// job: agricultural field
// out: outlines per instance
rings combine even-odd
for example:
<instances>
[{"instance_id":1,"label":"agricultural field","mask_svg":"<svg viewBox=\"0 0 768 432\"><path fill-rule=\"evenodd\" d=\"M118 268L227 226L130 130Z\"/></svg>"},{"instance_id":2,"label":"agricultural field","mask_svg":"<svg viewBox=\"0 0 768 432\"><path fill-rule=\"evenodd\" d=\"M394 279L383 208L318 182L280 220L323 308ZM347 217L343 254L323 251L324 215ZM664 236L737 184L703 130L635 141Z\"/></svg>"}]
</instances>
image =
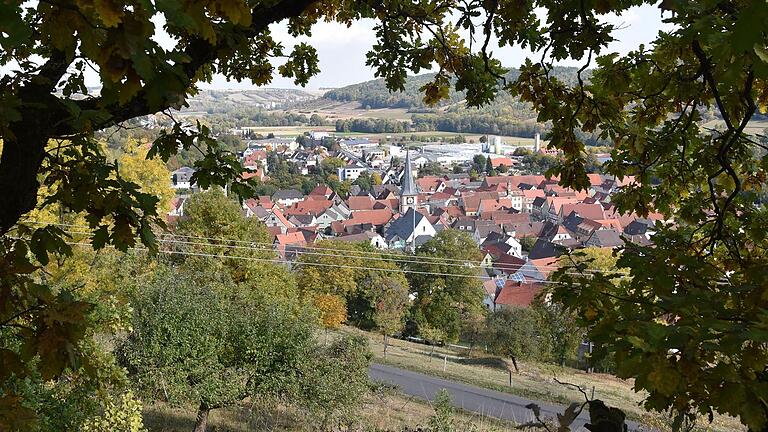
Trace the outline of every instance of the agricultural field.
<instances>
[{"instance_id":1,"label":"agricultural field","mask_svg":"<svg viewBox=\"0 0 768 432\"><path fill-rule=\"evenodd\" d=\"M321 98L308 102L304 103L299 107L283 111L301 114L308 116L315 114L325 117L328 121L333 122L338 119L366 118L375 119L400 120L410 120L412 113L409 113L407 108L388 108L366 109L357 101L351 101L347 102Z\"/></svg>"}]
</instances>

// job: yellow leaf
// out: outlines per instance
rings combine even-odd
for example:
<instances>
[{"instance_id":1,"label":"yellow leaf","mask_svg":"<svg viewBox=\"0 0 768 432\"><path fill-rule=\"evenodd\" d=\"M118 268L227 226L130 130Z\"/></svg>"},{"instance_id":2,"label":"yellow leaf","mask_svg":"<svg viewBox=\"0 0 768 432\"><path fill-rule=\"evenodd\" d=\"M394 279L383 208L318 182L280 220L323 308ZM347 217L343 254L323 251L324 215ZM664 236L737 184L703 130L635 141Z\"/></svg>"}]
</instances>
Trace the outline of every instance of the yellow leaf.
<instances>
[{"instance_id":1,"label":"yellow leaf","mask_svg":"<svg viewBox=\"0 0 768 432\"><path fill-rule=\"evenodd\" d=\"M122 22L122 18L124 14L121 3L115 3L110 0L94 0L94 7L97 13L106 27L115 27Z\"/></svg>"}]
</instances>

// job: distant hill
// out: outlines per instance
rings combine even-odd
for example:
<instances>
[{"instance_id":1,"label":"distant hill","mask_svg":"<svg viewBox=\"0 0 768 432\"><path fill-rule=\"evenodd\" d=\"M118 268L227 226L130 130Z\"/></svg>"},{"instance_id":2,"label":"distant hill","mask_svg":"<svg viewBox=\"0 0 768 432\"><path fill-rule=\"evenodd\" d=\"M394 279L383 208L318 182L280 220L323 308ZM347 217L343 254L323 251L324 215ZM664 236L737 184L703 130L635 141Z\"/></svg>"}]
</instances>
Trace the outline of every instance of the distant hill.
<instances>
[{"instance_id":1,"label":"distant hill","mask_svg":"<svg viewBox=\"0 0 768 432\"><path fill-rule=\"evenodd\" d=\"M234 108L246 107L251 108L276 109L292 104L313 100L321 96L323 92L295 89L259 88L244 90L204 90L189 100L189 107L184 111L206 111L210 113L226 112Z\"/></svg>"},{"instance_id":2,"label":"distant hill","mask_svg":"<svg viewBox=\"0 0 768 432\"><path fill-rule=\"evenodd\" d=\"M387 89L383 79L372 80L335 89L326 92L323 97L335 101L357 101L364 107L375 109L380 108L404 108L414 111L422 109L428 110L435 108L426 106L423 102L423 95L419 90L423 85L432 80L435 74L431 73L408 77L405 84L405 91L399 92L391 92ZM555 67L550 74L570 84L576 84L577 67ZM464 92L451 91L449 99L441 102L437 107L445 107L461 103L464 99ZM490 106L502 104L519 103L506 93L500 93L497 98ZM506 74L507 81L514 81L519 75L519 70L513 69Z\"/></svg>"},{"instance_id":3,"label":"distant hill","mask_svg":"<svg viewBox=\"0 0 768 432\"><path fill-rule=\"evenodd\" d=\"M311 110L324 104L336 103L357 104L360 115L336 121L337 131L370 132L390 132L433 131L488 134L527 137L532 137L537 132L545 132L548 126L537 124L536 115L531 106L503 91L498 93L496 99L488 105L478 108L470 108L466 106L464 92L451 91L448 99L435 106L428 106L423 103L423 93L418 89L434 78L434 73L407 77L404 92L389 92L383 79L372 80L327 91L321 99L306 103L300 103L293 106ZM364 114L370 111L373 115L375 110L401 110L411 117L408 122L386 119L379 119ZM577 67L557 67L552 70L551 75L571 85L576 85ZM514 81L519 75L519 70L513 69L506 75L507 81Z\"/></svg>"}]
</instances>

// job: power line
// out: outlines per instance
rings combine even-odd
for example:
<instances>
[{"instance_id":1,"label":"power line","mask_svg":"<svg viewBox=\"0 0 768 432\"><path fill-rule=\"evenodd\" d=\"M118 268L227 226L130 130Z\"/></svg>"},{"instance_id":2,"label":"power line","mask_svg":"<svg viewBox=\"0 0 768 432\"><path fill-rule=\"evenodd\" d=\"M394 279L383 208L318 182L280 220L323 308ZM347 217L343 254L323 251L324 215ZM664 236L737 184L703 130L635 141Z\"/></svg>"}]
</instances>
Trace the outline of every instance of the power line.
<instances>
[{"instance_id":1,"label":"power line","mask_svg":"<svg viewBox=\"0 0 768 432\"><path fill-rule=\"evenodd\" d=\"M293 246L294 250L307 249L311 251L300 251L301 254L342 257L343 258L356 258L372 260L413 263L420 264L438 264L444 266L464 266L468 264L483 267L480 262L468 260L402 254L371 251L353 251L342 249L301 245L303 246ZM242 240L172 234L162 234L161 237L171 237L188 238L231 243L244 243L250 246L239 246L218 244L204 244L191 242L173 241L177 243L198 245L202 246L223 247L254 250L268 250L264 247L260 248L254 245L264 245L274 250L275 245L271 243L257 242ZM584 273L607 274L628 274L628 272L615 271L593 268L583 269ZM502 270L517 270L531 261L527 262L519 266L502 264L491 267ZM539 265L531 264L538 270L553 271L562 267L554 265ZM63 224L51 223L49 225L59 226L91 228L83 225ZM344 255L310 252L314 250L342 252ZM66 232L87 235L92 234L91 232L64 230ZM385 256L394 256L399 257L392 259L382 258ZM462 263L458 264L445 263L445 261ZM576 275L583 274L576 272L567 274ZM30 221L34 223L47 224L44 222ZM375 257L367 257L363 255L375 255ZM171 240L162 240L168 242Z\"/></svg>"},{"instance_id":2,"label":"power line","mask_svg":"<svg viewBox=\"0 0 768 432\"><path fill-rule=\"evenodd\" d=\"M480 268L487 268L476 262L472 261L462 261L462 264L431 262L426 263L416 260L411 260L412 256L407 256L403 258L390 259L381 257L358 256L345 254L336 254L300 250L312 247L302 246L293 246L293 251L297 252L297 255L306 255L323 256L341 258L351 258L375 261L394 262L403 262L421 264L438 264L442 266L455 267L468 267L467 264L473 265ZM244 246L220 244L205 243L174 240L158 239L158 242L165 243L233 249L261 251L279 251L279 246L272 244L250 242L255 245L267 245L265 246ZM492 266L492 268L500 270L521 270L528 262L520 265L508 264L504 264ZM588 273L602 273L613 274L617 273L628 274L622 272L596 269L592 271L584 271ZM550 269L558 269L561 267L555 266L534 266L534 270L540 271ZM65 230L66 233L88 235L88 232ZM316 248L319 249L334 250L353 254L357 251L351 251L340 249ZM584 274L579 272L567 272L566 274L578 276Z\"/></svg>"}]
</instances>

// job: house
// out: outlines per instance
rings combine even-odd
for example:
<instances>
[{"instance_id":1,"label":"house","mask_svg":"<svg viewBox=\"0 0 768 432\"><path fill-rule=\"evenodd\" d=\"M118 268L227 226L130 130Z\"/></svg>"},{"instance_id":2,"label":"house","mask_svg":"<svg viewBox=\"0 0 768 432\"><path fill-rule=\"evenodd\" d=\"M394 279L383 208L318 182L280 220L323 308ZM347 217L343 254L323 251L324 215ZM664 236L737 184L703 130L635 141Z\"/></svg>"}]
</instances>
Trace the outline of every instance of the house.
<instances>
[{"instance_id":1,"label":"house","mask_svg":"<svg viewBox=\"0 0 768 432\"><path fill-rule=\"evenodd\" d=\"M340 211L338 205L333 206L328 208L323 212L316 217L316 223L319 229L324 230L328 229L334 222L346 220L346 216Z\"/></svg>"},{"instance_id":2,"label":"house","mask_svg":"<svg viewBox=\"0 0 768 432\"><path fill-rule=\"evenodd\" d=\"M171 178L172 188L177 189L191 189L193 185L192 180L195 170L189 167L184 166L176 170L171 173Z\"/></svg>"},{"instance_id":3,"label":"house","mask_svg":"<svg viewBox=\"0 0 768 432\"><path fill-rule=\"evenodd\" d=\"M392 211L388 209L379 209L375 210L359 211L351 213L351 218L344 223L347 225L371 224L375 227L383 227L392 219L393 215Z\"/></svg>"},{"instance_id":4,"label":"house","mask_svg":"<svg viewBox=\"0 0 768 432\"><path fill-rule=\"evenodd\" d=\"M357 211L370 210L374 209L375 200L370 195L366 194L366 195L355 196L351 196L347 199L346 203L349 209L353 212Z\"/></svg>"},{"instance_id":5,"label":"house","mask_svg":"<svg viewBox=\"0 0 768 432\"><path fill-rule=\"evenodd\" d=\"M340 181L348 181L352 182L356 180L361 174L368 171L368 167L356 162L342 167L337 168L337 175Z\"/></svg>"},{"instance_id":6,"label":"house","mask_svg":"<svg viewBox=\"0 0 768 432\"><path fill-rule=\"evenodd\" d=\"M535 282L530 283L507 280L504 284L498 291L494 300L494 310L498 310L502 308L513 307L530 307L534 300L543 290L543 285Z\"/></svg>"},{"instance_id":7,"label":"house","mask_svg":"<svg viewBox=\"0 0 768 432\"><path fill-rule=\"evenodd\" d=\"M436 231L434 227L426 216L410 207L405 214L390 222L384 229L384 237L390 248L397 249L405 249L406 245L413 247L420 242L424 242L436 235Z\"/></svg>"},{"instance_id":8,"label":"house","mask_svg":"<svg viewBox=\"0 0 768 432\"><path fill-rule=\"evenodd\" d=\"M420 178L416 179L416 183L419 189L425 193L429 194L433 194L437 192L441 192L445 189L446 185L444 180L442 177L434 176L427 176Z\"/></svg>"},{"instance_id":9,"label":"house","mask_svg":"<svg viewBox=\"0 0 768 432\"><path fill-rule=\"evenodd\" d=\"M270 212L270 213L264 220L264 222L267 227L278 227L282 233L286 233L289 228L293 228L296 226L289 221L284 215L280 209L274 207Z\"/></svg>"},{"instance_id":10,"label":"house","mask_svg":"<svg viewBox=\"0 0 768 432\"><path fill-rule=\"evenodd\" d=\"M294 204L304 199L304 195L299 191L295 189L280 189L275 192L272 196L272 200L282 206L286 207Z\"/></svg>"},{"instance_id":11,"label":"house","mask_svg":"<svg viewBox=\"0 0 768 432\"><path fill-rule=\"evenodd\" d=\"M509 276L513 275L519 271L522 266L526 264L526 260L521 258L510 255L503 255L494 262L492 267L496 275Z\"/></svg>"},{"instance_id":12,"label":"house","mask_svg":"<svg viewBox=\"0 0 768 432\"><path fill-rule=\"evenodd\" d=\"M386 240L382 236L375 232L371 231L364 231L354 234L345 234L337 237L338 240L357 243L364 242L370 245L375 248L380 249L387 249L388 246Z\"/></svg>"},{"instance_id":13,"label":"house","mask_svg":"<svg viewBox=\"0 0 768 432\"><path fill-rule=\"evenodd\" d=\"M324 184L318 184L308 195L308 197L313 198L319 197L323 199L331 200L335 195L335 192L328 186Z\"/></svg>"},{"instance_id":14,"label":"house","mask_svg":"<svg viewBox=\"0 0 768 432\"><path fill-rule=\"evenodd\" d=\"M496 296L498 292L504 285L506 281L503 279L490 279L483 282L484 296L483 304L489 311L493 311L495 307L495 302Z\"/></svg>"},{"instance_id":15,"label":"house","mask_svg":"<svg viewBox=\"0 0 768 432\"><path fill-rule=\"evenodd\" d=\"M316 217L312 214L294 214L287 219L296 227L308 227L317 226L317 221Z\"/></svg>"},{"instance_id":16,"label":"house","mask_svg":"<svg viewBox=\"0 0 768 432\"><path fill-rule=\"evenodd\" d=\"M287 217L295 215L309 215L318 216L324 212L334 204L331 200L321 199L304 199L284 208L284 213Z\"/></svg>"},{"instance_id":17,"label":"house","mask_svg":"<svg viewBox=\"0 0 768 432\"><path fill-rule=\"evenodd\" d=\"M590 247L611 248L619 247L624 245L624 242L621 237L621 233L614 229L595 230L592 235L586 242L586 246Z\"/></svg>"},{"instance_id":18,"label":"house","mask_svg":"<svg viewBox=\"0 0 768 432\"><path fill-rule=\"evenodd\" d=\"M243 202L243 206L245 211L245 217L255 217L260 220L264 221L271 213L272 209L274 206L271 201L267 202L251 198Z\"/></svg>"},{"instance_id":19,"label":"house","mask_svg":"<svg viewBox=\"0 0 768 432\"><path fill-rule=\"evenodd\" d=\"M494 233L503 234L505 233L505 229L503 224L492 220L476 220L474 226L474 231L472 232L472 236L475 241L478 245L483 243L489 235Z\"/></svg>"},{"instance_id":20,"label":"house","mask_svg":"<svg viewBox=\"0 0 768 432\"><path fill-rule=\"evenodd\" d=\"M505 156L500 156L490 155L489 157L491 160L492 168L497 169L502 166L506 168L510 168L517 163L510 158Z\"/></svg>"},{"instance_id":21,"label":"house","mask_svg":"<svg viewBox=\"0 0 768 432\"><path fill-rule=\"evenodd\" d=\"M297 252L296 247L306 246L306 240L303 233L298 231L287 233L283 233L276 235L273 244L277 252L282 259L290 258L290 255L297 256ZM289 247L293 247L293 250L289 250Z\"/></svg>"},{"instance_id":22,"label":"house","mask_svg":"<svg viewBox=\"0 0 768 432\"><path fill-rule=\"evenodd\" d=\"M546 258L556 258L562 254L563 247L547 240L543 238L539 238L534 244L528 256L529 259L532 260Z\"/></svg>"},{"instance_id":23,"label":"house","mask_svg":"<svg viewBox=\"0 0 768 432\"><path fill-rule=\"evenodd\" d=\"M171 201L171 208L169 212L168 211L168 216L179 217L184 216L184 206L187 200L187 197L174 197Z\"/></svg>"},{"instance_id":24,"label":"house","mask_svg":"<svg viewBox=\"0 0 768 432\"><path fill-rule=\"evenodd\" d=\"M560 206L557 218L558 222L562 223L564 219L572 213L576 213L580 217L593 220L600 220L605 219L605 213L602 205L596 203L592 204L582 203L567 203Z\"/></svg>"}]
</instances>

